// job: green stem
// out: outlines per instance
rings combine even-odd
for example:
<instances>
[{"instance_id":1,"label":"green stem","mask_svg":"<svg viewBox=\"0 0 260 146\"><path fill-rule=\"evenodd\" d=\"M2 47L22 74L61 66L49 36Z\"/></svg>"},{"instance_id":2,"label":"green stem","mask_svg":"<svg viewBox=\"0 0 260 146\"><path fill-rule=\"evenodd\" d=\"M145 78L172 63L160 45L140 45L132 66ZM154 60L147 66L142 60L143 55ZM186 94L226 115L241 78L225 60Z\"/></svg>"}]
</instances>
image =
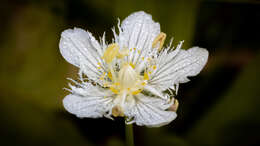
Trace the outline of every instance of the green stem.
<instances>
[{"instance_id":1,"label":"green stem","mask_svg":"<svg viewBox=\"0 0 260 146\"><path fill-rule=\"evenodd\" d=\"M125 124L125 134L126 142L126 146L134 146L134 142L133 131L133 125L131 124L129 125Z\"/></svg>"}]
</instances>

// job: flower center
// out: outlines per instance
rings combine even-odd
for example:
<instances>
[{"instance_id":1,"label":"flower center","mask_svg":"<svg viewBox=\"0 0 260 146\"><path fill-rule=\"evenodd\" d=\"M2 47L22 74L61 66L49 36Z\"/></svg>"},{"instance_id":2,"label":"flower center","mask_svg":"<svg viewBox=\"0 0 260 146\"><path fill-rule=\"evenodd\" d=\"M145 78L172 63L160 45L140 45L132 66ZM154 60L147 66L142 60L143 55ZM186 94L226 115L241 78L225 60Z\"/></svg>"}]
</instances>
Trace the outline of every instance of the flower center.
<instances>
[{"instance_id":1,"label":"flower center","mask_svg":"<svg viewBox=\"0 0 260 146\"><path fill-rule=\"evenodd\" d=\"M109 72L103 74L100 78L100 80L104 81L104 87L109 87L110 90L115 94L120 95L124 94L129 95L134 95L138 94L142 91L144 86L145 86L147 81L145 81L149 79L147 72L143 76L135 70L135 66L132 62L128 62L124 60L124 56L128 56L129 50L119 50L119 48L118 44L110 44L104 53L103 58L108 67ZM116 65L113 64L113 60L117 58L120 62L119 69L116 69ZM134 49L129 49L132 50Z\"/></svg>"},{"instance_id":2,"label":"flower center","mask_svg":"<svg viewBox=\"0 0 260 146\"><path fill-rule=\"evenodd\" d=\"M108 72L104 72L100 77L100 80L103 81L103 86L109 88L111 92L115 93L115 99L114 101L115 105L112 110L112 114L116 117L117 116L124 116L124 108L125 100L133 100L133 95L137 95L143 90L149 79L149 75L152 71L156 69L156 65L151 64L142 72L136 70L134 63L130 62L124 57L129 55L129 51L134 51L140 55L142 59L144 61L149 62L153 59L146 56L141 56L141 51L135 48L127 49L120 50L119 44L113 43L108 46L104 53L102 58L108 67ZM159 52L162 47L166 37L166 33L160 33L153 42L152 47L157 48ZM98 69L101 69L100 64L98 62ZM115 61L113 60L118 59ZM145 63L143 62L140 64Z\"/></svg>"},{"instance_id":3,"label":"flower center","mask_svg":"<svg viewBox=\"0 0 260 146\"><path fill-rule=\"evenodd\" d=\"M113 70L109 72L114 72L112 76L111 74L111 82L108 82L107 85L109 88L113 93L122 95L123 94L131 95L135 95L141 92L143 88L146 84L146 82L141 75L138 74L135 70L131 64L125 62L122 66L118 72L116 72L112 69Z\"/></svg>"}]
</instances>

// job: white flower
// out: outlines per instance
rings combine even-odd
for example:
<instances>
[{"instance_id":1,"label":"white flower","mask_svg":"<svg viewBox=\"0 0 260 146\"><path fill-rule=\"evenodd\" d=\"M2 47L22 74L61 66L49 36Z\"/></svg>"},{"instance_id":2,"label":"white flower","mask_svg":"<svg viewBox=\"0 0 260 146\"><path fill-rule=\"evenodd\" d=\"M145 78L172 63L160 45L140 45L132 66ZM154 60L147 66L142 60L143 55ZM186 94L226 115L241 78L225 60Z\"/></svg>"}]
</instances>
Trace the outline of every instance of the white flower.
<instances>
[{"instance_id":1,"label":"white flower","mask_svg":"<svg viewBox=\"0 0 260 146\"><path fill-rule=\"evenodd\" d=\"M80 82L74 81L74 85L70 85L71 94L67 95L63 101L64 106L67 111L81 118L88 117L92 118L107 117L113 119L112 117L122 116L126 118L126 124L134 123L151 127L158 127L169 123L176 118L177 101L173 96L177 94L178 87L179 83L184 83L190 80L186 77L197 75L202 69L207 61L208 55L208 51L198 47L194 47L187 50L181 49L182 42L173 50L171 44L164 49L163 46L166 34L160 31L160 25L152 20L152 16L143 12L135 12L126 18L121 25L118 23L119 34L117 34L113 28L114 37L113 42L108 45L105 40L105 34L98 43L91 33L79 28L65 30L62 34L59 46L61 54L70 63L79 68Z\"/></svg>"}]
</instances>

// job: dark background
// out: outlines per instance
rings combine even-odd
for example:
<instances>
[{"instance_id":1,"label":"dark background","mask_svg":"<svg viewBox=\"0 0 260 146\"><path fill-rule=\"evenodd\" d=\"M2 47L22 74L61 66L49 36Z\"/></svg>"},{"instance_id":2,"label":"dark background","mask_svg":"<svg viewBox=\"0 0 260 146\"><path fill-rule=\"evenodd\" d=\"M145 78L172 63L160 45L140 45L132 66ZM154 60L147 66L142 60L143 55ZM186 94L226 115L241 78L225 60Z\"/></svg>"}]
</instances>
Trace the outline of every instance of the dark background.
<instances>
[{"instance_id":1,"label":"dark background","mask_svg":"<svg viewBox=\"0 0 260 146\"><path fill-rule=\"evenodd\" d=\"M112 38L111 28L117 24L117 18L123 19L133 12L143 10L153 15L153 19L161 23L161 30L167 34L167 43L174 36L174 45L185 39L184 48L186 49L192 46L198 46L207 48L210 54L207 65L199 75L191 78L191 82L181 85L177 98L180 103L177 119L166 126L158 128L150 128L134 126L135 144L141 146L145 145L154 146L158 145L191 146L227 146L231 145L240 146L260 145L260 58L260 0L254 0L144 0L45 0L5 0L1 0L0 7L0 120L0 146L12 145L27 146L31 145L46 146L83 146L94 145L117 146L124 145L124 120L119 118L113 121L104 118L100 119L79 119L65 111L62 105L62 99L68 92L62 89L68 84L67 77L76 78L77 69L65 61L60 54L58 46L61 32L67 28L79 27L89 30L98 39L105 30L110 42Z\"/></svg>"}]
</instances>

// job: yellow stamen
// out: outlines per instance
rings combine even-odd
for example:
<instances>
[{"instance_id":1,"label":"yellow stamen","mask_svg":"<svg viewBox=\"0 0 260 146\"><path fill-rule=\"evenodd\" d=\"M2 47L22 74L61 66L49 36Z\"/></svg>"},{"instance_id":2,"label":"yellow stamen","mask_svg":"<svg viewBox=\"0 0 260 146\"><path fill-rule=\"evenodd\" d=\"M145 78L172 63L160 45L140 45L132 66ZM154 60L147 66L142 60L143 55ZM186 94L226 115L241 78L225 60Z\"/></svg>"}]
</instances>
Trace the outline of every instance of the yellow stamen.
<instances>
[{"instance_id":1,"label":"yellow stamen","mask_svg":"<svg viewBox=\"0 0 260 146\"><path fill-rule=\"evenodd\" d=\"M115 82L114 84L115 86L119 86L121 84L119 82Z\"/></svg>"},{"instance_id":2,"label":"yellow stamen","mask_svg":"<svg viewBox=\"0 0 260 146\"><path fill-rule=\"evenodd\" d=\"M144 77L143 78L144 80L148 80L149 78L149 74L148 76L147 72L144 72Z\"/></svg>"},{"instance_id":3,"label":"yellow stamen","mask_svg":"<svg viewBox=\"0 0 260 146\"><path fill-rule=\"evenodd\" d=\"M158 51L160 51L163 46L164 42L166 38L166 34L162 32L161 32L154 40L152 44L152 47L155 48L156 48L156 47L159 42L159 46Z\"/></svg>"},{"instance_id":4,"label":"yellow stamen","mask_svg":"<svg viewBox=\"0 0 260 146\"><path fill-rule=\"evenodd\" d=\"M118 90L113 87L110 87L110 89L113 93L118 94L119 93Z\"/></svg>"},{"instance_id":5,"label":"yellow stamen","mask_svg":"<svg viewBox=\"0 0 260 146\"><path fill-rule=\"evenodd\" d=\"M137 90L132 92L132 95L136 95L140 93L142 90L140 89Z\"/></svg>"},{"instance_id":6,"label":"yellow stamen","mask_svg":"<svg viewBox=\"0 0 260 146\"><path fill-rule=\"evenodd\" d=\"M119 45L114 43L114 44L109 45L105 51L103 57L106 62L107 63L111 63L116 56L118 55L119 51Z\"/></svg>"},{"instance_id":7,"label":"yellow stamen","mask_svg":"<svg viewBox=\"0 0 260 146\"><path fill-rule=\"evenodd\" d=\"M154 65L152 67L154 71L157 67L155 66L157 65Z\"/></svg>"},{"instance_id":8,"label":"yellow stamen","mask_svg":"<svg viewBox=\"0 0 260 146\"><path fill-rule=\"evenodd\" d=\"M141 85L144 86L147 84L144 82L142 82Z\"/></svg>"},{"instance_id":9,"label":"yellow stamen","mask_svg":"<svg viewBox=\"0 0 260 146\"><path fill-rule=\"evenodd\" d=\"M135 65L131 62L128 64L133 68L135 68Z\"/></svg>"},{"instance_id":10,"label":"yellow stamen","mask_svg":"<svg viewBox=\"0 0 260 146\"><path fill-rule=\"evenodd\" d=\"M108 72L107 77L111 80L112 80L112 76L111 72Z\"/></svg>"},{"instance_id":11,"label":"yellow stamen","mask_svg":"<svg viewBox=\"0 0 260 146\"><path fill-rule=\"evenodd\" d=\"M112 64L109 64L108 67L110 71L109 72L110 72L110 75L108 75L112 81L116 81L117 80L116 73L115 73L115 70L113 69ZM110 76L110 75L112 75Z\"/></svg>"}]
</instances>

